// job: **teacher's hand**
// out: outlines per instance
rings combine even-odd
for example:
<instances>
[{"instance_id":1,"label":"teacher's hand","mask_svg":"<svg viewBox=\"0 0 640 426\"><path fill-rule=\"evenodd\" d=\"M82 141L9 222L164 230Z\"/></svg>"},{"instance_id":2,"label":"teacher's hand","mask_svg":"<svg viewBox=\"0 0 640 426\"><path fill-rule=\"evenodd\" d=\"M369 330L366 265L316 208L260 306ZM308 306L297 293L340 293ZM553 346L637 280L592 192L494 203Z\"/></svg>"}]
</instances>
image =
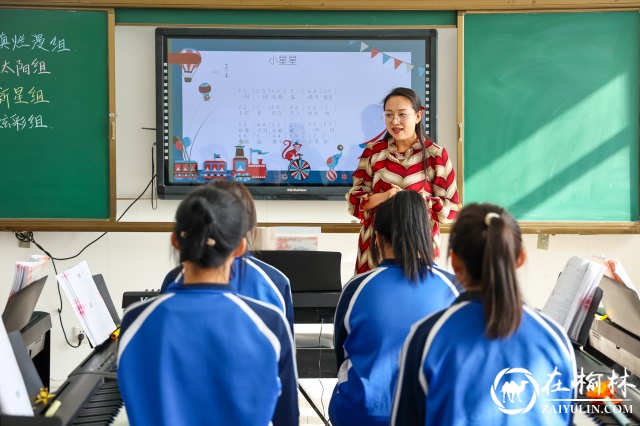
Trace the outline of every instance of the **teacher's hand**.
<instances>
[{"instance_id":1,"label":"teacher's hand","mask_svg":"<svg viewBox=\"0 0 640 426\"><path fill-rule=\"evenodd\" d=\"M369 196L368 201L363 207L363 210L368 211L376 207L385 201L391 198L397 194L397 192L402 191L401 187L392 184L392 187L387 191L375 194Z\"/></svg>"},{"instance_id":2,"label":"teacher's hand","mask_svg":"<svg viewBox=\"0 0 640 426\"><path fill-rule=\"evenodd\" d=\"M384 193L387 195L387 199L389 199L396 195L399 191L402 191L402 188L396 185L392 184L392 187Z\"/></svg>"}]
</instances>

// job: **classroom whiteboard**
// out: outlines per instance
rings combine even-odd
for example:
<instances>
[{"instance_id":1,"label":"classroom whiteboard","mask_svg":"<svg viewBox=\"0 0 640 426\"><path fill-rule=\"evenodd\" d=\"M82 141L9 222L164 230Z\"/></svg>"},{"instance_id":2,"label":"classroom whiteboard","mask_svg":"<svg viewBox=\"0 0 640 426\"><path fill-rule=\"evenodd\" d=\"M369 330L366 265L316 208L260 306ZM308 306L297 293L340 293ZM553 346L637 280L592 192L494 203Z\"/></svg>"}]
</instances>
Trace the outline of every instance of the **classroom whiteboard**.
<instances>
[{"instance_id":1,"label":"classroom whiteboard","mask_svg":"<svg viewBox=\"0 0 640 426\"><path fill-rule=\"evenodd\" d=\"M371 52L281 52L276 56L269 52L202 52L202 62L190 85L182 82L182 123L188 123L181 133L191 139L190 159L201 164L215 153L226 159L233 159L236 146L227 141L247 141L249 149L259 149L263 154L255 155L271 168L286 169L289 163L282 153L288 148L282 140L299 141L306 161L323 171L328 171L327 158L339 153L337 146L343 144L349 146L338 163L342 170L355 170L362 150L358 145L381 133L385 128L382 118L382 99L394 87L411 85L411 73L395 70L392 63L372 65ZM412 59L404 52L388 52L394 56L408 62ZM212 89L204 95L194 88L208 83ZM281 56L286 57L287 65L277 65Z\"/></svg>"},{"instance_id":2,"label":"classroom whiteboard","mask_svg":"<svg viewBox=\"0 0 640 426\"><path fill-rule=\"evenodd\" d=\"M378 140L387 132L382 115L384 97L395 87L410 87L417 93L424 108L425 128L435 138L435 75L431 75L431 67L436 65L436 30L399 30L389 31L353 30L238 30L156 29L158 75L158 99L162 103L157 126L163 145L158 192L160 196L185 195L194 186L216 179L237 180L247 185L255 196L277 197L307 196L311 199L342 198L351 185L351 176L367 143Z\"/></svg>"}]
</instances>

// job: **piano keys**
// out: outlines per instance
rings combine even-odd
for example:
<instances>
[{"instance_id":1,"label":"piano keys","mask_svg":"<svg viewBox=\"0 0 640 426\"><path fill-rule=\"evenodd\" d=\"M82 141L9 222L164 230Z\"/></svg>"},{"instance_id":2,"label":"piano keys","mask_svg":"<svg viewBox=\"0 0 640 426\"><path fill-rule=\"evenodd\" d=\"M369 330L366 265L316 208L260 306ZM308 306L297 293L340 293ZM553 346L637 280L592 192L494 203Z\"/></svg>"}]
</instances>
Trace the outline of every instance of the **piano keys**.
<instances>
[{"instance_id":1,"label":"piano keys","mask_svg":"<svg viewBox=\"0 0 640 426\"><path fill-rule=\"evenodd\" d=\"M48 405L55 410L54 417L61 420L61 425L111 425L122 410L123 404L119 389L116 372L117 348L117 341L109 340L97 348L75 368L56 393L56 398Z\"/></svg>"},{"instance_id":2,"label":"piano keys","mask_svg":"<svg viewBox=\"0 0 640 426\"><path fill-rule=\"evenodd\" d=\"M592 405L587 407L589 401L581 401L580 414L575 416L574 424L579 425L593 424L604 425L618 425L622 424L635 425L640 425L640 379L637 375L640 371L640 338L608 320L595 319L592 324L589 335L589 343L584 347L576 350L578 372L582 371L586 374L590 373L601 374L602 380L609 380L613 372L620 377L627 375L625 388L626 396L618 392L617 396L624 400L619 408L607 407L600 405ZM621 411L624 417L617 418L610 411Z\"/></svg>"},{"instance_id":3,"label":"piano keys","mask_svg":"<svg viewBox=\"0 0 640 426\"><path fill-rule=\"evenodd\" d=\"M55 409L53 416L61 421L63 425L79 425L83 424L102 425L109 425L113 423L123 404L118 385L117 379L89 373L87 374L79 374L69 377L59 390L54 401L49 405Z\"/></svg>"},{"instance_id":4,"label":"piano keys","mask_svg":"<svg viewBox=\"0 0 640 426\"><path fill-rule=\"evenodd\" d=\"M634 410L640 410L640 391L637 387L627 386L625 389L626 395L622 395L619 391L617 396L623 400L619 407L607 407L601 404L591 403L586 396L586 392L587 384L585 383L582 389L583 392L577 396L578 401L574 411L574 425L620 425L621 423L612 413L612 411L618 411L623 414L627 421L626 425L640 425L640 411L636 412ZM586 350L576 350L577 370L585 375L601 375L599 380L606 381L611 376L613 371L620 377L624 376L625 371L615 364L611 365L607 365L586 351L593 351L593 347ZM628 380L631 386L638 386L634 384L639 379L627 371L630 376Z\"/></svg>"}]
</instances>

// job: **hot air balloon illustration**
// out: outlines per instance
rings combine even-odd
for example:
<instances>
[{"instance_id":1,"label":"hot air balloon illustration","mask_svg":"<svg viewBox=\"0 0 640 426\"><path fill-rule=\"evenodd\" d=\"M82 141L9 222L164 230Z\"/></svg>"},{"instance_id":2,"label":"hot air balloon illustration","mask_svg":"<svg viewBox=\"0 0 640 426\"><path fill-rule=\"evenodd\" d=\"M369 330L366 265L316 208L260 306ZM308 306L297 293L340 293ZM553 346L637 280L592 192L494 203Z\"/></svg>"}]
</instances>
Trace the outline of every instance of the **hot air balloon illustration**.
<instances>
[{"instance_id":1,"label":"hot air balloon illustration","mask_svg":"<svg viewBox=\"0 0 640 426\"><path fill-rule=\"evenodd\" d=\"M187 137L180 139L180 137L174 135L173 139L173 143L180 153L183 160L187 160L188 158L188 153L186 149L187 148L191 145L191 138Z\"/></svg>"},{"instance_id":2,"label":"hot air balloon illustration","mask_svg":"<svg viewBox=\"0 0 640 426\"><path fill-rule=\"evenodd\" d=\"M191 82L194 75L202 60L201 54L197 50L189 48L184 48L178 53L168 53L168 63L173 64L178 64L182 69L182 74L185 82L187 83Z\"/></svg>"},{"instance_id":3,"label":"hot air balloon illustration","mask_svg":"<svg viewBox=\"0 0 640 426\"><path fill-rule=\"evenodd\" d=\"M203 96L204 101L209 101L210 99L211 86L208 83L205 82L201 83L199 87L199 91Z\"/></svg>"},{"instance_id":4,"label":"hot air balloon illustration","mask_svg":"<svg viewBox=\"0 0 640 426\"><path fill-rule=\"evenodd\" d=\"M173 138L173 142L176 147L178 150L178 151L182 152L183 148L184 147L182 142L178 136L174 136Z\"/></svg>"}]
</instances>

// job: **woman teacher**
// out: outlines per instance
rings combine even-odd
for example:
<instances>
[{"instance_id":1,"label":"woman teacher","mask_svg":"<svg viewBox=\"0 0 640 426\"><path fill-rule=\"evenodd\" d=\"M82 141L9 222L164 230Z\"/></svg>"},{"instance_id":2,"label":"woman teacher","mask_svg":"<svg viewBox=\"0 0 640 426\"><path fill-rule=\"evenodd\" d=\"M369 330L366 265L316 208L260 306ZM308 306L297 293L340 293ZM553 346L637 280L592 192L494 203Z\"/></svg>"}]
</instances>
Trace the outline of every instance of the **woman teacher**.
<instances>
[{"instance_id":1,"label":"woman teacher","mask_svg":"<svg viewBox=\"0 0 640 426\"><path fill-rule=\"evenodd\" d=\"M349 212L361 221L355 272L357 274L368 271L376 266L373 249L370 245L373 228L373 220L376 207L402 190L412 190L422 195L426 202L431 219L431 230L434 247L435 261L439 258L440 224L452 222L456 218L461 206L459 199L453 166L445 149L437 145L427 137L423 121L423 112L418 95L411 89L399 87L392 90L384 99L383 103L385 124L387 131L383 139L367 144L361 157L357 169L353 174L353 186L346 195L349 205Z\"/></svg>"}]
</instances>

